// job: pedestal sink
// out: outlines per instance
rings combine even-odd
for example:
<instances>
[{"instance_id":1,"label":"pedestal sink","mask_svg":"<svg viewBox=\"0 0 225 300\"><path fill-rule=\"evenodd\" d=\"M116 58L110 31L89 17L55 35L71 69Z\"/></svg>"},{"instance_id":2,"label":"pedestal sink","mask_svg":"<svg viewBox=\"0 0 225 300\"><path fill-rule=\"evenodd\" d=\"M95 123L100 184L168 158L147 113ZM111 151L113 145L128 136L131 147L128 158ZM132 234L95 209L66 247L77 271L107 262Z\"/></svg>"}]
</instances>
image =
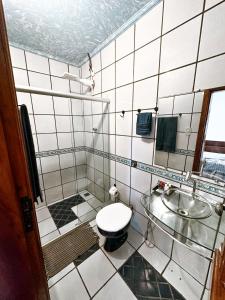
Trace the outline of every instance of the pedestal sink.
<instances>
[{"instance_id":1,"label":"pedestal sink","mask_svg":"<svg viewBox=\"0 0 225 300\"><path fill-rule=\"evenodd\" d=\"M212 208L205 198L196 193L177 188L170 188L170 189L166 191L161 195L161 199L163 203L168 209L181 216L185 218L194 219L204 219L210 217L212 213Z\"/></svg>"}]
</instances>

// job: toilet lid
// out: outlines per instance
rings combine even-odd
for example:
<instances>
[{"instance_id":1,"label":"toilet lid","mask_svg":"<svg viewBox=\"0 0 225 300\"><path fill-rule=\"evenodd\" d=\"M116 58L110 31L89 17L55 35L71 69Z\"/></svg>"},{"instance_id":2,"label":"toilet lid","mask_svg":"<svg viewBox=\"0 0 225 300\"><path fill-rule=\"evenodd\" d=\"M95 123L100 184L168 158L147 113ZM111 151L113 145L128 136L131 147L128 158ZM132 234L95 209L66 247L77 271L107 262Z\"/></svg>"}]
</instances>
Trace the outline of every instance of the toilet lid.
<instances>
[{"instance_id":1,"label":"toilet lid","mask_svg":"<svg viewBox=\"0 0 225 300\"><path fill-rule=\"evenodd\" d=\"M116 203L108 205L99 211L96 217L96 222L98 227L103 230L105 231L112 232L116 232L124 228L130 221L132 214L132 212L130 208L121 203Z\"/></svg>"}]
</instances>

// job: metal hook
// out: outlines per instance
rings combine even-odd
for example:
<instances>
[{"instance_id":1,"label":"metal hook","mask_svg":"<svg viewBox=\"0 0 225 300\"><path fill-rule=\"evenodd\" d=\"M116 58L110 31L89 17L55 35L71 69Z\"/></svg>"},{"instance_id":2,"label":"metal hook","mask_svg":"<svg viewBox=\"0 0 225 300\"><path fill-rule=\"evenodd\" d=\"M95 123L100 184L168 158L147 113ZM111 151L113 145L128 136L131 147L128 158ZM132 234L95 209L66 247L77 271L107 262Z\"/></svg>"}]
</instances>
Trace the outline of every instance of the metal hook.
<instances>
[{"instance_id":1,"label":"metal hook","mask_svg":"<svg viewBox=\"0 0 225 300\"><path fill-rule=\"evenodd\" d=\"M125 112L123 109L122 114L123 115L120 114L121 117L124 118Z\"/></svg>"}]
</instances>

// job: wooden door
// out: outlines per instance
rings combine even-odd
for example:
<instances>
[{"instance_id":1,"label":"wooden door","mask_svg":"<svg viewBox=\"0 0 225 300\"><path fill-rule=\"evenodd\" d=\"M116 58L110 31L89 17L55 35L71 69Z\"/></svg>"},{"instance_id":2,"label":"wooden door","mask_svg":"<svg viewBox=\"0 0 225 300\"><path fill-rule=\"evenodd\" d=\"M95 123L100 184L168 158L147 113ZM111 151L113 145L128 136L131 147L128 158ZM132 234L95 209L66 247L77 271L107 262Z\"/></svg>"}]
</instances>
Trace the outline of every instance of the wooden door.
<instances>
[{"instance_id":1,"label":"wooden door","mask_svg":"<svg viewBox=\"0 0 225 300\"><path fill-rule=\"evenodd\" d=\"M9 49L3 10L2 1L0 0L0 299L40 299L44 300L49 298L47 283L45 272L37 223L28 174L28 171L25 154L19 119L15 89L10 58ZM32 207L32 223L33 227L31 231L26 231L24 225L21 205L24 198L30 199Z\"/></svg>"}]
</instances>

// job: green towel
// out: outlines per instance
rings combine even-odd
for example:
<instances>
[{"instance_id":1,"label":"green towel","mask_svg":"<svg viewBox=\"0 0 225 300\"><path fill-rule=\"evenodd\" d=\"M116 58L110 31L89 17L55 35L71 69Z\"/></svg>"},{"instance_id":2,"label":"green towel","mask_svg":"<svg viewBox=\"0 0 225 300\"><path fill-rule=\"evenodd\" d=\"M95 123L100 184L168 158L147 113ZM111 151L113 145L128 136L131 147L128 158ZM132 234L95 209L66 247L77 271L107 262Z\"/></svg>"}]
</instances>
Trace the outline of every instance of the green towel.
<instances>
[{"instance_id":1,"label":"green towel","mask_svg":"<svg viewBox=\"0 0 225 300\"><path fill-rule=\"evenodd\" d=\"M158 118L157 129L156 146L156 150L174 153L176 149L176 144L177 128L177 124L178 118L176 117L166 117L162 118Z\"/></svg>"}]
</instances>

